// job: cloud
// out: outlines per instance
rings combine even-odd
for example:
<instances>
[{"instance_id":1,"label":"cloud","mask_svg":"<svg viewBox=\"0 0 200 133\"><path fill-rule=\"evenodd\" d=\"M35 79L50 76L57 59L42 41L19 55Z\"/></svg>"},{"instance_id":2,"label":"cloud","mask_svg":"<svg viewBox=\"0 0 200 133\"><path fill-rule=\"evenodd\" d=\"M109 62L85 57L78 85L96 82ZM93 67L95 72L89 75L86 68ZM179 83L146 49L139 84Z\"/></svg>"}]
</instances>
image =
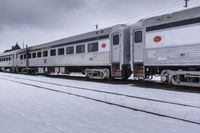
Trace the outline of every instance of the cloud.
<instances>
[{"instance_id":1,"label":"cloud","mask_svg":"<svg viewBox=\"0 0 200 133\"><path fill-rule=\"evenodd\" d=\"M165 13L168 11L172 11L177 10L178 7L182 8L184 3L179 0L170 0L166 1L158 0L0 0L0 51L5 51L3 50L8 49L18 41L22 46L21 42L25 41L29 46L37 45L43 43L74 35L87 32L95 29L94 25L99 24L99 27L102 28L110 26L121 23L133 23L144 17L154 15L156 14L151 11L155 9L157 13ZM195 6L200 4L194 3Z\"/></svg>"},{"instance_id":2,"label":"cloud","mask_svg":"<svg viewBox=\"0 0 200 133\"><path fill-rule=\"evenodd\" d=\"M0 0L0 28L7 27L17 28L20 27L29 27L31 26L37 28L44 27L50 28L54 24L58 24L58 21L62 20L62 16L63 17L72 15L70 13L84 6L84 0Z\"/></svg>"}]
</instances>

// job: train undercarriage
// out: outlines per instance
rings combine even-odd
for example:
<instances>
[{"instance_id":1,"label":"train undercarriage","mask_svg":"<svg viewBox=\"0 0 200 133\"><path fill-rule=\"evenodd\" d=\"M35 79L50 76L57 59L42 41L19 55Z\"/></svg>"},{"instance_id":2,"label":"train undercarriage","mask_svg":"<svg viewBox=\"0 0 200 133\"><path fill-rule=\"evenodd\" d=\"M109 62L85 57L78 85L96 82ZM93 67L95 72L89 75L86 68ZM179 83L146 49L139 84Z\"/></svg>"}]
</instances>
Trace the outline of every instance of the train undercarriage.
<instances>
[{"instance_id":1,"label":"train undercarriage","mask_svg":"<svg viewBox=\"0 0 200 133\"><path fill-rule=\"evenodd\" d=\"M178 86L196 87L200 87L200 68L198 67L188 66L190 67L184 67L180 68L179 66L179 69L175 67L147 67L146 70L146 75L159 75L161 79L161 82L166 83L167 83Z\"/></svg>"},{"instance_id":2,"label":"train undercarriage","mask_svg":"<svg viewBox=\"0 0 200 133\"><path fill-rule=\"evenodd\" d=\"M75 72L79 72L86 76L86 78L91 79L100 79L104 80L113 79L117 77L118 78L120 77L121 79L126 80L130 77L131 73L131 71L126 67L123 68L123 72L118 69L110 69L112 68L108 66L106 67L33 67L29 68L23 67L25 68L18 67L12 68L14 67L7 68L9 67L1 67L0 70L2 72L14 72L18 73L39 74L43 74L47 75L52 73L63 74L69 74ZM150 80L155 76L160 76L161 82L166 83L172 84L178 86L199 87L200 87L200 68L198 67L189 67L190 69L185 68L179 69L174 68L176 67L148 67L138 66L139 67L133 72L134 78L136 80ZM115 77L113 77L113 74L115 74Z\"/></svg>"},{"instance_id":3,"label":"train undercarriage","mask_svg":"<svg viewBox=\"0 0 200 133\"><path fill-rule=\"evenodd\" d=\"M161 80L162 82L166 82L170 83L174 85L184 86L195 87L200 87L200 72L194 71L186 71L180 70L176 71L168 70L163 70L161 74Z\"/></svg>"},{"instance_id":4,"label":"train undercarriage","mask_svg":"<svg viewBox=\"0 0 200 133\"><path fill-rule=\"evenodd\" d=\"M124 80L126 80L130 77L131 73L131 71L127 66L123 66L123 69L117 68L109 66L81 66L83 67L75 66L70 66L66 67L62 66L46 67L43 66L39 67L12 67L6 68L4 67L0 68L0 71L5 72L21 73L25 73L34 75L37 74L41 75L58 74L66 74L77 73L81 73L87 77L85 78L92 79L97 79L108 80L116 78L120 78ZM127 73L128 71L129 73L129 74Z\"/></svg>"}]
</instances>

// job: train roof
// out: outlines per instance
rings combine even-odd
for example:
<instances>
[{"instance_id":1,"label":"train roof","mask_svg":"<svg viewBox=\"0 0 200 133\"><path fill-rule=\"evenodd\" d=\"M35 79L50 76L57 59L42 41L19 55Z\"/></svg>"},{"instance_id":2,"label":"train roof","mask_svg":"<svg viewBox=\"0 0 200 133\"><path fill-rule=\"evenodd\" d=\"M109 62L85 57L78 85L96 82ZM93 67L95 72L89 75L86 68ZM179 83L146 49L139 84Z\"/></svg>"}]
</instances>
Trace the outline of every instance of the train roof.
<instances>
[{"instance_id":1,"label":"train roof","mask_svg":"<svg viewBox=\"0 0 200 133\"><path fill-rule=\"evenodd\" d=\"M69 37L68 37L54 41L53 41L46 43L42 44L29 47L28 46L29 51L38 51L38 50L51 48L60 47L64 46L69 45L75 44L82 43L94 40L102 39L107 38L109 38L109 36L113 29L115 29L126 26L127 25L118 24L120 25L117 25L110 27L102 29L95 31L85 33ZM22 53L26 52L26 49L22 49L18 51L19 54Z\"/></svg>"},{"instance_id":2,"label":"train roof","mask_svg":"<svg viewBox=\"0 0 200 133\"><path fill-rule=\"evenodd\" d=\"M12 53L15 53L19 50L15 50L7 52L3 53L0 53L0 57L10 56L14 54Z\"/></svg>"},{"instance_id":3,"label":"train roof","mask_svg":"<svg viewBox=\"0 0 200 133\"><path fill-rule=\"evenodd\" d=\"M100 37L104 37L110 33L112 29L112 27L108 27L110 28L107 28L96 31L89 32L82 34L69 37L68 37L61 39L49 42L42 44L37 45L29 47L27 48L31 51L36 51L42 49L44 49L52 47L61 47L61 46L71 42L77 42L78 39L81 43L81 39L83 41L86 39L90 39L98 36ZM21 53L25 52L25 49L23 49L18 52Z\"/></svg>"},{"instance_id":4,"label":"train roof","mask_svg":"<svg viewBox=\"0 0 200 133\"><path fill-rule=\"evenodd\" d=\"M147 27L152 26L154 26L164 24L180 21L190 19L196 18L199 19L198 21L200 22L200 6L199 6L197 7L196 7L188 9L175 12L168 14L166 14L158 16L148 18L143 20L143 26Z\"/></svg>"}]
</instances>

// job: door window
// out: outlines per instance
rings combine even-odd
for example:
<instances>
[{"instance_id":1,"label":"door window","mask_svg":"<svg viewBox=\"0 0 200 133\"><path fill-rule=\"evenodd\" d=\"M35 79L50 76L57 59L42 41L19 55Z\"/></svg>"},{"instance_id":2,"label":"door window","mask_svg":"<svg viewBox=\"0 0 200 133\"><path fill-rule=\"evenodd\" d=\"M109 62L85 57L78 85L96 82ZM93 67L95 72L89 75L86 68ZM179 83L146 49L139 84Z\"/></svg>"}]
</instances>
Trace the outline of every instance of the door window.
<instances>
[{"instance_id":1,"label":"door window","mask_svg":"<svg viewBox=\"0 0 200 133\"><path fill-rule=\"evenodd\" d=\"M142 31L136 31L135 34L135 43L141 43L143 39L142 35Z\"/></svg>"},{"instance_id":2,"label":"door window","mask_svg":"<svg viewBox=\"0 0 200 133\"><path fill-rule=\"evenodd\" d=\"M113 37L113 45L119 45L119 34L115 35Z\"/></svg>"}]
</instances>

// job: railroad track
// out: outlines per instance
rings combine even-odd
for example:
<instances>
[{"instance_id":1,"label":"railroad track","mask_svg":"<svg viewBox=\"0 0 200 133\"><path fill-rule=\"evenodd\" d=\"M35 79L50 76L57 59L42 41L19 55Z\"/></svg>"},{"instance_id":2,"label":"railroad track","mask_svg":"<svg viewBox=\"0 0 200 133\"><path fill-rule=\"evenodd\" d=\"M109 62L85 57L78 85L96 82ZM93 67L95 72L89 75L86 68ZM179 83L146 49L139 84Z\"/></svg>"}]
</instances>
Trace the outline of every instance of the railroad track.
<instances>
[{"instance_id":1,"label":"railroad track","mask_svg":"<svg viewBox=\"0 0 200 133\"><path fill-rule=\"evenodd\" d=\"M67 79L74 80L85 81L101 83L112 84L128 84L139 87L147 89L154 89L165 90L172 91L183 92L196 93L200 93L200 88L198 87L192 87L176 86L166 83L158 82L157 80L157 82L150 80L128 80L124 81L120 79L116 79L112 80L113 81L108 80L88 79L86 77L78 76L59 75L45 75L45 76L50 78ZM23 75L26 75L35 76L33 75L20 73Z\"/></svg>"},{"instance_id":2,"label":"railroad track","mask_svg":"<svg viewBox=\"0 0 200 133\"><path fill-rule=\"evenodd\" d=\"M176 117L163 114L159 113L157 113L145 110L132 107L126 106L127 105L122 105L117 103L106 101L101 99L95 98L90 97L79 94L77 94L69 92L63 91L42 86L33 84L20 81L17 81L12 79L0 78L0 79L21 84L28 86L33 86L31 87L39 88L45 90L51 91L64 94L70 95L82 98L95 101L119 107L128 109L134 111L142 112L145 113L162 117L173 119L189 123L200 125L200 122L196 121L189 120ZM199 110L199 107L195 106L181 104L177 103L173 103L165 101L163 101L152 99L144 98L140 97L136 97L127 95L127 96L126 95L109 92L102 91L98 91L96 92L102 93L106 93L114 95L122 95L127 97L137 98L139 99L148 100L156 102L160 102L169 104L173 104L179 106L184 106L194 108L198 108ZM77 89L82 89L84 88L77 87L73 87ZM87 89L90 91L94 91L96 90ZM30 80L36 82L38 81L32 80ZM66 86L68 87L72 87L74 86ZM53 83L52 85L57 85ZM46 82L40 81L44 83ZM18 77L17 77L18 79L20 78Z\"/></svg>"},{"instance_id":3,"label":"railroad track","mask_svg":"<svg viewBox=\"0 0 200 133\"><path fill-rule=\"evenodd\" d=\"M130 80L124 81L120 79L116 79L111 81L109 80L101 80L95 79L91 80L84 77L74 76L58 75L44 75L51 78L58 78L65 79L78 80L83 81L96 82L100 83L115 84L128 84L139 87L148 89L150 88L164 90L172 91L183 92L196 93L200 93L200 88L198 87L188 87L180 86L176 86L166 83L157 82L150 80Z\"/></svg>"},{"instance_id":4,"label":"railroad track","mask_svg":"<svg viewBox=\"0 0 200 133\"><path fill-rule=\"evenodd\" d=\"M105 94L109 94L113 95L126 97L130 98L143 100L156 102L161 103L163 103L175 105L187 107L190 107L200 109L200 107L198 106L196 106L185 104L173 102L161 100L149 98L137 96L125 94L117 93L109 91L98 90L82 87L73 86L69 85L65 85L57 83L55 83L44 81L32 79L22 78L21 77L9 76L4 75L4 76L9 78L20 79L30 81L41 83L45 83L46 84L58 86L63 87L71 88L81 90L92 92L96 92Z\"/></svg>"}]
</instances>

